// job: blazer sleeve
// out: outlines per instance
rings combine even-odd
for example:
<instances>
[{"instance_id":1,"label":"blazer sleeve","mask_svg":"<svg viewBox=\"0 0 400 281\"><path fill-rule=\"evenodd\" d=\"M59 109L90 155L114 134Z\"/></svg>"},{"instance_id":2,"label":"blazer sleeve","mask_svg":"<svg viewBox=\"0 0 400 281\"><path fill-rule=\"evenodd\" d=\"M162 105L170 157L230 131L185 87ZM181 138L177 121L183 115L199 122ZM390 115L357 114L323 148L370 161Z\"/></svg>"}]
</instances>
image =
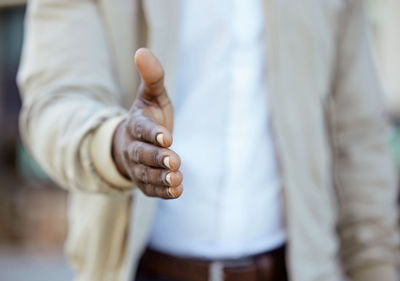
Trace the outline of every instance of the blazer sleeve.
<instances>
[{"instance_id":1,"label":"blazer sleeve","mask_svg":"<svg viewBox=\"0 0 400 281\"><path fill-rule=\"evenodd\" d=\"M126 110L121 105L122 98L116 80L111 57L103 24L96 1L84 0L31 0L27 9L24 44L21 64L18 76L18 82L23 102L20 118L20 130L22 138L27 148L36 160L52 179L64 188L91 192L126 193L133 188L133 184L119 174L111 157L111 141L116 127L126 114Z\"/></svg>"},{"instance_id":2,"label":"blazer sleeve","mask_svg":"<svg viewBox=\"0 0 400 281\"><path fill-rule=\"evenodd\" d=\"M335 179L339 205L339 216L338 231L341 238L341 254L345 269L352 280L359 281L386 280L391 281L399 280L395 272L395 261L398 254L396 192L395 174L387 146L387 126L383 111L381 99L381 89L374 63L367 31L367 24L362 0L348 0L340 22L339 38L337 52L337 64L333 98L333 108L330 116L333 123L333 139Z\"/></svg>"}]
</instances>

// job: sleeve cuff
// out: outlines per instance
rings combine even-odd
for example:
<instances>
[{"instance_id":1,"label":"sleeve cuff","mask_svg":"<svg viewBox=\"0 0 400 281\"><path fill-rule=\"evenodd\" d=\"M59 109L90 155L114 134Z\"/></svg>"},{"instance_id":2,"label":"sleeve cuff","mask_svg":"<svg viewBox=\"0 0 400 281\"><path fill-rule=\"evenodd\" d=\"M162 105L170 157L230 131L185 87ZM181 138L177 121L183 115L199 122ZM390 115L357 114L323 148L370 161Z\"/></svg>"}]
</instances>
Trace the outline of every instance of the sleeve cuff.
<instances>
[{"instance_id":1,"label":"sleeve cuff","mask_svg":"<svg viewBox=\"0 0 400 281\"><path fill-rule=\"evenodd\" d=\"M95 169L100 176L102 178L111 185L115 187L124 189L131 188L134 186L133 182L127 179L119 173L112 157L112 142L115 130L122 120L125 119L125 116L118 116L110 119L103 123L94 133L93 138L91 142L90 149L90 155Z\"/></svg>"}]
</instances>

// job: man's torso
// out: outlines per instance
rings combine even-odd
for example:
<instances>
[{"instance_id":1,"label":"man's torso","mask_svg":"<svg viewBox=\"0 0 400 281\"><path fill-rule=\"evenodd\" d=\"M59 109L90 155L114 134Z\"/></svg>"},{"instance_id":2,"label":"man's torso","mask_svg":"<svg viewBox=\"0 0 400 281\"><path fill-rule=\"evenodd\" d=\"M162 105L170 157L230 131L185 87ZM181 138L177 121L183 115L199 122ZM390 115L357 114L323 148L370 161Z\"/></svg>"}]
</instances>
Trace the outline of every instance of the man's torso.
<instances>
[{"instance_id":1,"label":"man's torso","mask_svg":"<svg viewBox=\"0 0 400 281\"><path fill-rule=\"evenodd\" d=\"M169 201L160 200L150 239L150 247L170 254L190 256L212 259L219 258L232 258L260 253L281 246L285 237L281 212L280 185L272 137L269 126L266 79L263 1L259 0L250 1L185 1L182 5L182 12L176 69L176 81L173 89L175 117L173 149L181 156L185 190L180 199ZM202 21L206 16L208 21Z\"/></svg>"}]
</instances>

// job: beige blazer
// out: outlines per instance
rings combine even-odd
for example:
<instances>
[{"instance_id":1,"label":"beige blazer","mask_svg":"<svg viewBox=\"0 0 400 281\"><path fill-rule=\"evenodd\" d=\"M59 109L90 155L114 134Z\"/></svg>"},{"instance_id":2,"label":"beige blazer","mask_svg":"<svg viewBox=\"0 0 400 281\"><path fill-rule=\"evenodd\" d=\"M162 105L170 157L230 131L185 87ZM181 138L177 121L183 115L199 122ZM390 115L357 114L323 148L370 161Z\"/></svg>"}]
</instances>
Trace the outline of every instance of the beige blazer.
<instances>
[{"instance_id":1,"label":"beige blazer","mask_svg":"<svg viewBox=\"0 0 400 281\"><path fill-rule=\"evenodd\" d=\"M359 281L396 280L395 263L398 247L396 228L395 185L393 169L385 143L386 131L380 98L381 91L370 50L361 0L265 0L267 74L270 87L271 119L284 189L283 195L285 219L288 235L288 261L291 281L328 281L350 280ZM156 205L155 200L144 196L118 174L111 158L111 139L116 126L124 116L135 96L138 80L133 59L134 51L141 46L149 46L165 66L167 90L174 79L181 0L31 0L29 4L21 69L18 78L23 100L20 122L21 134L32 155L56 182L70 190L69 231L66 250L79 281L131 281L138 259L145 246Z\"/></svg>"}]
</instances>

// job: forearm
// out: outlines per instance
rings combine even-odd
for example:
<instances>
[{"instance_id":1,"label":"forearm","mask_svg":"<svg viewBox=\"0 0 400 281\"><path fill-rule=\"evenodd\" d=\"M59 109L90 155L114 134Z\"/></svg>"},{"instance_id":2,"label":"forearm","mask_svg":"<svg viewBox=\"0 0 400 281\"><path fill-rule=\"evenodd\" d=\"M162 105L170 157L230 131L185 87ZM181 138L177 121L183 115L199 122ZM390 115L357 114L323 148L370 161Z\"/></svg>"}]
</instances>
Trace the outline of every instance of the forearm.
<instances>
[{"instance_id":1,"label":"forearm","mask_svg":"<svg viewBox=\"0 0 400 281\"><path fill-rule=\"evenodd\" d=\"M332 141L334 153L334 160L335 182L338 198L339 208L339 216L338 231L341 238L341 254L347 273L357 281L371 280L363 278L369 274L362 273L375 270L393 272L398 251L397 238L397 210L395 201L397 196L393 166L386 143L387 129L380 96L382 92L373 60L366 29L366 21L361 0L348 1L343 13L338 46L338 65L330 117L332 121Z\"/></svg>"},{"instance_id":2,"label":"forearm","mask_svg":"<svg viewBox=\"0 0 400 281\"><path fill-rule=\"evenodd\" d=\"M100 157L106 151L100 151L96 154L92 153L93 139L97 131L102 128L106 120L123 118L124 110L116 106L99 103L78 95L74 99L68 93L65 97L52 95L50 100L46 102L44 98L24 107L20 116L20 128L22 139L35 159L54 180L64 188L88 191L95 191L108 192L112 184L96 167L95 163L99 161L96 157ZM104 146L101 150L110 150L111 156L111 147Z\"/></svg>"},{"instance_id":3,"label":"forearm","mask_svg":"<svg viewBox=\"0 0 400 281\"><path fill-rule=\"evenodd\" d=\"M91 147L94 135L105 121L125 114L125 110L120 105L119 89L114 79L112 60L107 46L106 37L97 10L96 3L92 1L59 1L38 0L30 2L27 14L27 22L22 62L18 79L23 102L20 120L20 126L22 138L34 157L50 176L63 187L88 191L97 191L106 192L115 190L96 168ZM111 151L111 147L103 147L107 151Z\"/></svg>"},{"instance_id":4,"label":"forearm","mask_svg":"<svg viewBox=\"0 0 400 281\"><path fill-rule=\"evenodd\" d=\"M361 281L374 279L363 279L369 275L364 272L389 272L393 272L399 251L398 247L397 210L395 202L397 195L392 163L388 153L386 145L383 141L383 132L374 131L379 137L365 135L354 140L353 144L347 143L346 148L337 147L335 159L335 182L338 195L339 211L339 217L338 232L341 238L341 256L346 265L346 270L350 276L359 276L353 280ZM385 281L394 279L381 279Z\"/></svg>"},{"instance_id":5,"label":"forearm","mask_svg":"<svg viewBox=\"0 0 400 281\"><path fill-rule=\"evenodd\" d=\"M392 281L398 281L400 277L400 272L399 272L390 264L391 265L383 264L379 264L377 265L372 265L364 267L361 267L357 270L352 271L350 275L350 279L356 281L375 281L379 280Z\"/></svg>"}]
</instances>

